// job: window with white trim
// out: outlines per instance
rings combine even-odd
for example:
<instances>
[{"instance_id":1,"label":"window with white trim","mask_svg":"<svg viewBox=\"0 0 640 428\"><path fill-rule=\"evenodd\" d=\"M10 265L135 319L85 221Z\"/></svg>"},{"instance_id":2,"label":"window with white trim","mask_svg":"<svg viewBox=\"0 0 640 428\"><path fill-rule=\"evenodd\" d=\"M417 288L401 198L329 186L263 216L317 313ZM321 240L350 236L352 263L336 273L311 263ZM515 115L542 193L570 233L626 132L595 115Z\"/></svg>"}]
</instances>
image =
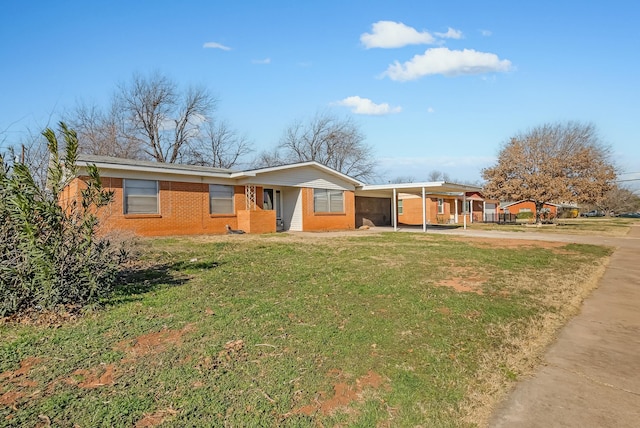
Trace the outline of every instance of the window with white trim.
<instances>
[{"instance_id":1,"label":"window with white trim","mask_svg":"<svg viewBox=\"0 0 640 428\"><path fill-rule=\"evenodd\" d=\"M437 200L437 204L438 214L444 214L444 199L442 198L438 198Z\"/></svg>"},{"instance_id":2,"label":"window with white trim","mask_svg":"<svg viewBox=\"0 0 640 428\"><path fill-rule=\"evenodd\" d=\"M321 189L314 189L314 212L340 213L344 213L344 191L339 190Z\"/></svg>"},{"instance_id":3,"label":"window with white trim","mask_svg":"<svg viewBox=\"0 0 640 428\"><path fill-rule=\"evenodd\" d=\"M520 208L519 211L519 213L531 212L533 211L529 208Z\"/></svg>"},{"instance_id":4,"label":"window with white trim","mask_svg":"<svg viewBox=\"0 0 640 428\"><path fill-rule=\"evenodd\" d=\"M398 215L403 215L403 201L404 200L400 199L398 201Z\"/></svg>"},{"instance_id":5,"label":"window with white trim","mask_svg":"<svg viewBox=\"0 0 640 428\"><path fill-rule=\"evenodd\" d=\"M210 214L234 214L234 186L230 185L209 184Z\"/></svg>"},{"instance_id":6,"label":"window with white trim","mask_svg":"<svg viewBox=\"0 0 640 428\"><path fill-rule=\"evenodd\" d=\"M158 193L158 181L154 180L124 179L124 201L123 205L124 209L124 214L159 214Z\"/></svg>"}]
</instances>

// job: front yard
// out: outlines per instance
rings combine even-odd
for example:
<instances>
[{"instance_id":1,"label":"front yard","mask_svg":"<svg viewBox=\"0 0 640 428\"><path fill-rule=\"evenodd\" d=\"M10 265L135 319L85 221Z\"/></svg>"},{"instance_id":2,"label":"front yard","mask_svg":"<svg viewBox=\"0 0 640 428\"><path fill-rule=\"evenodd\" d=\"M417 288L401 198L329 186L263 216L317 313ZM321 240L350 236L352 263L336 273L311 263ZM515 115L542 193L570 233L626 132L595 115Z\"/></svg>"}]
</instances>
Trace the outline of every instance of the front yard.
<instances>
[{"instance_id":1,"label":"front yard","mask_svg":"<svg viewBox=\"0 0 640 428\"><path fill-rule=\"evenodd\" d=\"M524 241L501 241L409 233L355 234L348 236L247 235L144 240L137 244L143 265L125 277L119 293L104 309L74 320L46 325L0 324L0 426L147 426L484 426L492 407L514 380L529 372L546 346L596 284L611 250L603 247Z\"/></svg>"}]
</instances>

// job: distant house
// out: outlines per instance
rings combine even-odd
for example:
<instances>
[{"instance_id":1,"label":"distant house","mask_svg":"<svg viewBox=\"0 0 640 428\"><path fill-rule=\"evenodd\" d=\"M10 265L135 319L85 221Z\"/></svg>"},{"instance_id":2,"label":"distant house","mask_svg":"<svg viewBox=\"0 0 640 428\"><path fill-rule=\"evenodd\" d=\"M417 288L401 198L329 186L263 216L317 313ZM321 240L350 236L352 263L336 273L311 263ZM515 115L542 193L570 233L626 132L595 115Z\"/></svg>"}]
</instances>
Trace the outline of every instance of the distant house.
<instances>
[{"instance_id":1,"label":"distant house","mask_svg":"<svg viewBox=\"0 0 640 428\"><path fill-rule=\"evenodd\" d=\"M418 208L421 201L428 201L428 217L425 210L418 209L415 215L425 219L414 218L410 224L426 224L427 220L436 223L438 215L450 216L456 223L461 222L463 202L470 204L471 209L479 209L481 203L468 193L479 190L473 187L440 182L416 184L369 185L316 162L307 162L242 171L196 166L150 162L109 157L81 155L77 162L79 173L65 190L62 202L76 198L87 177L87 165L97 165L104 188L114 192L114 201L99 212L102 227L106 230L128 231L143 236L206 234L226 233L228 227L243 230L248 233L268 233L280 230L311 231L348 230L364 225L396 227L407 211L403 204L412 205L411 198L416 198ZM400 191L407 195L406 199L398 197ZM473 221L470 212L468 220Z\"/></svg>"},{"instance_id":2,"label":"distant house","mask_svg":"<svg viewBox=\"0 0 640 428\"><path fill-rule=\"evenodd\" d=\"M469 223L485 221L486 216L493 218L497 211L498 201L485 199L478 189L461 193L431 193L425 196L425 208L426 220L428 224L462 224L465 220ZM411 225L422 224L422 198L416 194L400 193L398 197L399 210L398 219L400 223ZM464 190L468 190L471 186L462 186Z\"/></svg>"},{"instance_id":3,"label":"distant house","mask_svg":"<svg viewBox=\"0 0 640 428\"><path fill-rule=\"evenodd\" d=\"M499 207L500 213L509 214L518 214L530 212L535 219L536 215L536 206L534 201L530 200L522 200L514 202L501 202ZM543 215L551 219L561 216L564 213L572 213L567 216L573 216L573 211L577 212L577 206L570 204L545 203L543 206Z\"/></svg>"}]
</instances>

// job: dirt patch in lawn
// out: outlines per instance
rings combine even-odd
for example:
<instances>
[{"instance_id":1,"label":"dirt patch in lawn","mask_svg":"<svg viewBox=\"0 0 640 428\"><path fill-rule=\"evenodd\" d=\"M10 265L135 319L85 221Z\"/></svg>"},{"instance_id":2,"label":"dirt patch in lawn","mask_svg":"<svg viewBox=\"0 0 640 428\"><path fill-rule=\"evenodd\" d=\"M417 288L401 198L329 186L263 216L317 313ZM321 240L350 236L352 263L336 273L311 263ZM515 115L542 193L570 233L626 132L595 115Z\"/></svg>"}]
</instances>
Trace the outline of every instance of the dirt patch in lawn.
<instances>
[{"instance_id":1,"label":"dirt patch in lawn","mask_svg":"<svg viewBox=\"0 0 640 428\"><path fill-rule=\"evenodd\" d=\"M158 332L150 333L140 336L132 340L119 341L114 348L124 352L132 359L148 355L154 355L162 352L170 346L180 345L182 341L182 336L193 329L193 324L187 324L182 330L174 330L164 329ZM122 362L131 361L128 359Z\"/></svg>"},{"instance_id":2,"label":"dirt patch in lawn","mask_svg":"<svg viewBox=\"0 0 640 428\"><path fill-rule=\"evenodd\" d=\"M0 396L0 404L15 409L18 403L25 395L24 389L37 387L38 383L28 378L28 376L33 367L42 361L42 358L34 357L27 357L20 362L20 367L16 370L0 373L0 389L5 391Z\"/></svg>"},{"instance_id":3,"label":"dirt patch in lawn","mask_svg":"<svg viewBox=\"0 0 640 428\"><path fill-rule=\"evenodd\" d=\"M370 371L365 375L355 380L355 385L344 382L339 382L334 385L334 394L330 397L326 397L324 392L319 393L319 398L315 403L295 409L291 414L302 414L310 416L317 413L328 415L333 413L339 409L345 409L351 404L355 402L364 402L364 392L368 390L380 388L385 385L384 379L378 374L372 371ZM334 376L336 375L340 378L344 377L341 371L333 370L329 374Z\"/></svg>"},{"instance_id":4,"label":"dirt patch in lawn","mask_svg":"<svg viewBox=\"0 0 640 428\"><path fill-rule=\"evenodd\" d=\"M72 377L62 380L67 384L77 386L84 389L92 389L113 384L115 379L115 368L113 364L110 364L103 367L102 366L94 367L87 369L79 369L73 372Z\"/></svg>"},{"instance_id":5,"label":"dirt patch in lawn","mask_svg":"<svg viewBox=\"0 0 640 428\"><path fill-rule=\"evenodd\" d=\"M141 428L154 427L159 425L163 423L166 419L177 414L178 412L172 409L166 409L164 410L159 410L149 414L145 414L143 418L136 423L135 428Z\"/></svg>"},{"instance_id":6,"label":"dirt patch in lawn","mask_svg":"<svg viewBox=\"0 0 640 428\"><path fill-rule=\"evenodd\" d=\"M472 277L453 277L439 282L435 285L442 287L449 287L453 289L458 292L468 292L475 293L481 295L483 294L482 286L485 282L482 278Z\"/></svg>"}]
</instances>

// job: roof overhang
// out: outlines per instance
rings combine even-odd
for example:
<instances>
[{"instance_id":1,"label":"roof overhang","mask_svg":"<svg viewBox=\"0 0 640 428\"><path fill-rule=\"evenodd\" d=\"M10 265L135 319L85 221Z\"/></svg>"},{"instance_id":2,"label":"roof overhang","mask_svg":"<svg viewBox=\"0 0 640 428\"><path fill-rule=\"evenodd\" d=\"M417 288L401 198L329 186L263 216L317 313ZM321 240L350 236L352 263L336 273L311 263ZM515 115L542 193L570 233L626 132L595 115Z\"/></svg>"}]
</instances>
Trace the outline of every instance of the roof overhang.
<instances>
[{"instance_id":1,"label":"roof overhang","mask_svg":"<svg viewBox=\"0 0 640 428\"><path fill-rule=\"evenodd\" d=\"M395 193L406 193L420 195L424 192L426 194L449 195L454 195L461 196L468 192L480 192L482 188L475 186L439 181L435 182L407 183L369 185L363 185L356 188L356 196L383 197L392 197L395 189Z\"/></svg>"}]
</instances>

